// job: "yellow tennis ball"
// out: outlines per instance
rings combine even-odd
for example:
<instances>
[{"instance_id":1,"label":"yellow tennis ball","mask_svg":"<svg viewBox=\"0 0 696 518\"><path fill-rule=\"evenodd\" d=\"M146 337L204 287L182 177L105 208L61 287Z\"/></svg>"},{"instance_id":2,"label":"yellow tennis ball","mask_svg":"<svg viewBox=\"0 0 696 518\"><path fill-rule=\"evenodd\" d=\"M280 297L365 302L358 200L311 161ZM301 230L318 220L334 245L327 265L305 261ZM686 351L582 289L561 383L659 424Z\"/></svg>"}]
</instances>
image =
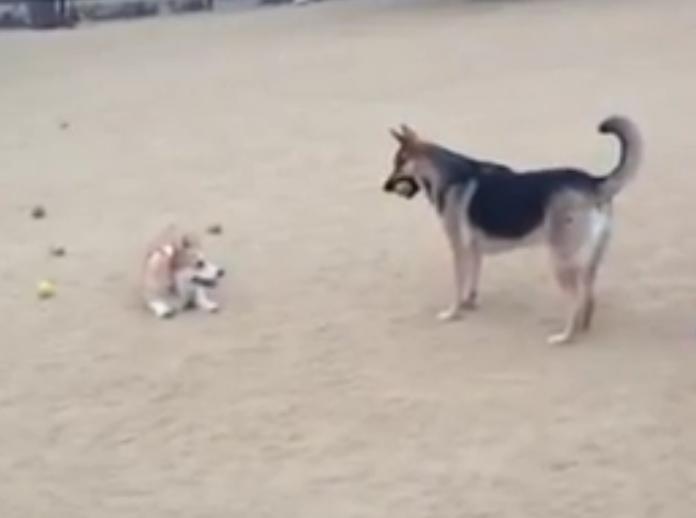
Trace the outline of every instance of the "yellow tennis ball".
<instances>
[{"instance_id":1,"label":"yellow tennis ball","mask_svg":"<svg viewBox=\"0 0 696 518\"><path fill-rule=\"evenodd\" d=\"M56 287L54 283L48 280L43 280L38 283L37 288L37 294L39 298L43 299L47 299L55 296L56 292Z\"/></svg>"}]
</instances>

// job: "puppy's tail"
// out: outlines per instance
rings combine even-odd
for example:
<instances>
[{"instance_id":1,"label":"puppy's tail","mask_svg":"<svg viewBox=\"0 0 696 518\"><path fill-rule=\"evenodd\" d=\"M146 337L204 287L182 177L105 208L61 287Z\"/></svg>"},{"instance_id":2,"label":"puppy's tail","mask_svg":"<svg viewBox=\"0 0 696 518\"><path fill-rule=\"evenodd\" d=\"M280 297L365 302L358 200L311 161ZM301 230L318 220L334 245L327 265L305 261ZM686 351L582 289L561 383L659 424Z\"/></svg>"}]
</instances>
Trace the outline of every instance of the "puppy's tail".
<instances>
[{"instance_id":1,"label":"puppy's tail","mask_svg":"<svg viewBox=\"0 0 696 518\"><path fill-rule=\"evenodd\" d=\"M641 134L635 124L627 118L620 116L611 116L603 121L598 127L599 133L612 134L618 138L620 145L620 155L618 163L607 177L602 179L599 187L601 196L606 199L612 199L629 182L635 177L642 161L643 145Z\"/></svg>"}]
</instances>

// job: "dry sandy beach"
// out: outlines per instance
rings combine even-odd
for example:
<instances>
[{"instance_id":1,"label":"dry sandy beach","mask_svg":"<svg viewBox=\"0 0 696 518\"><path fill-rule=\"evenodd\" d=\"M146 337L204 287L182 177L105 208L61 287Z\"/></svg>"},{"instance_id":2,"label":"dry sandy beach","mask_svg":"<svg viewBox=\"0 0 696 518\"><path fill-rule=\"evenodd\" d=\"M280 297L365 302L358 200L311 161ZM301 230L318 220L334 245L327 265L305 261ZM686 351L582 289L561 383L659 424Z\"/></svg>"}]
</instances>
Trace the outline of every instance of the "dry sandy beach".
<instances>
[{"instance_id":1,"label":"dry sandy beach","mask_svg":"<svg viewBox=\"0 0 696 518\"><path fill-rule=\"evenodd\" d=\"M84 26L73 31L0 33L0 319L0 515L4 518L230 518L693 518L696 501L696 242L694 231L696 79L696 4L692 0L356 1ZM596 133L597 122L614 111L630 115L643 127L648 151L639 179L617 198L615 237L600 276L598 315L593 333L572 347L550 347L544 339L561 324L562 302L542 248L493 258L485 263L480 311L455 324L440 324L433 316L449 301L451 280L448 250L435 218L423 200L408 203L380 191L394 149L386 127L408 121L427 136L472 154L526 167L570 163L604 174L616 161L617 143ZM225 225L223 235L205 237L210 253L231 272L223 289L224 311L216 317L196 312L162 324L143 311L135 287L144 243L170 219L201 230L214 221ZM57 282L57 298L39 302L34 289L41 277ZM37 202L46 205L47 218L35 221L28 214ZM48 256L53 244L66 246L66 258Z\"/></svg>"}]
</instances>

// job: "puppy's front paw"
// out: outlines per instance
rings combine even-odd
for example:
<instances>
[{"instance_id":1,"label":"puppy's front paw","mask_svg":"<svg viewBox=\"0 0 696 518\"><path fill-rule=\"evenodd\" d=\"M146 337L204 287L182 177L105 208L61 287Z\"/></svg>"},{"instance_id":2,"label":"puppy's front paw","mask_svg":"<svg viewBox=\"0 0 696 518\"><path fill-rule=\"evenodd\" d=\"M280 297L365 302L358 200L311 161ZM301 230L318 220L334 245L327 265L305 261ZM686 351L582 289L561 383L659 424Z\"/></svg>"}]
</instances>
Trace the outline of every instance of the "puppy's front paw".
<instances>
[{"instance_id":1,"label":"puppy's front paw","mask_svg":"<svg viewBox=\"0 0 696 518\"><path fill-rule=\"evenodd\" d=\"M200 306L205 311L210 313L214 313L218 312L220 308L219 304L216 303L212 301L207 301L207 302Z\"/></svg>"},{"instance_id":2,"label":"puppy's front paw","mask_svg":"<svg viewBox=\"0 0 696 518\"><path fill-rule=\"evenodd\" d=\"M196 306L202 310L210 313L214 313L219 311L219 304L210 298L207 292L202 289L200 289L196 292L194 301Z\"/></svg>"},{"instance_id":3,"label":"puppy's front paw","mask_svg":"<svg viewBox=\"0 0 696 518\"><path fill-rule=\"evenodd\" d=\"M158 318L163 319L169 319L173 317L177 311L172 307L165 303L161 302L150 302L150 307L153 312Z\"/></svg>"}]
</instances>

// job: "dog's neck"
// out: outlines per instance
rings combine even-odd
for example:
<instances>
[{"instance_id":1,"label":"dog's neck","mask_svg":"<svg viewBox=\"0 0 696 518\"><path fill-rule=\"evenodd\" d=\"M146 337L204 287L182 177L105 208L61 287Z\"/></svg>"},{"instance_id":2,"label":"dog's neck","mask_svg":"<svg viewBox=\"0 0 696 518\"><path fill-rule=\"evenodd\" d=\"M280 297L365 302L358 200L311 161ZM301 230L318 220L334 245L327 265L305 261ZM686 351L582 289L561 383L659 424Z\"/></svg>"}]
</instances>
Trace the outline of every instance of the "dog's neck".
<instances>
[{"instance_id":1,"label":"dog's neck","mask_svg":"<svg viewBox=\"0 0 696 518\"><path fill-rule=\"evenodd\" d=\"M414 176L431 204L438 213L442 213L445 207L448 191L454 186L466 186L476 179L476 174L473 167L474 161L468 158L438 147L433 147L429 153L421 158L414 166L415 172Z\"/></svg>"}]
</instances>

